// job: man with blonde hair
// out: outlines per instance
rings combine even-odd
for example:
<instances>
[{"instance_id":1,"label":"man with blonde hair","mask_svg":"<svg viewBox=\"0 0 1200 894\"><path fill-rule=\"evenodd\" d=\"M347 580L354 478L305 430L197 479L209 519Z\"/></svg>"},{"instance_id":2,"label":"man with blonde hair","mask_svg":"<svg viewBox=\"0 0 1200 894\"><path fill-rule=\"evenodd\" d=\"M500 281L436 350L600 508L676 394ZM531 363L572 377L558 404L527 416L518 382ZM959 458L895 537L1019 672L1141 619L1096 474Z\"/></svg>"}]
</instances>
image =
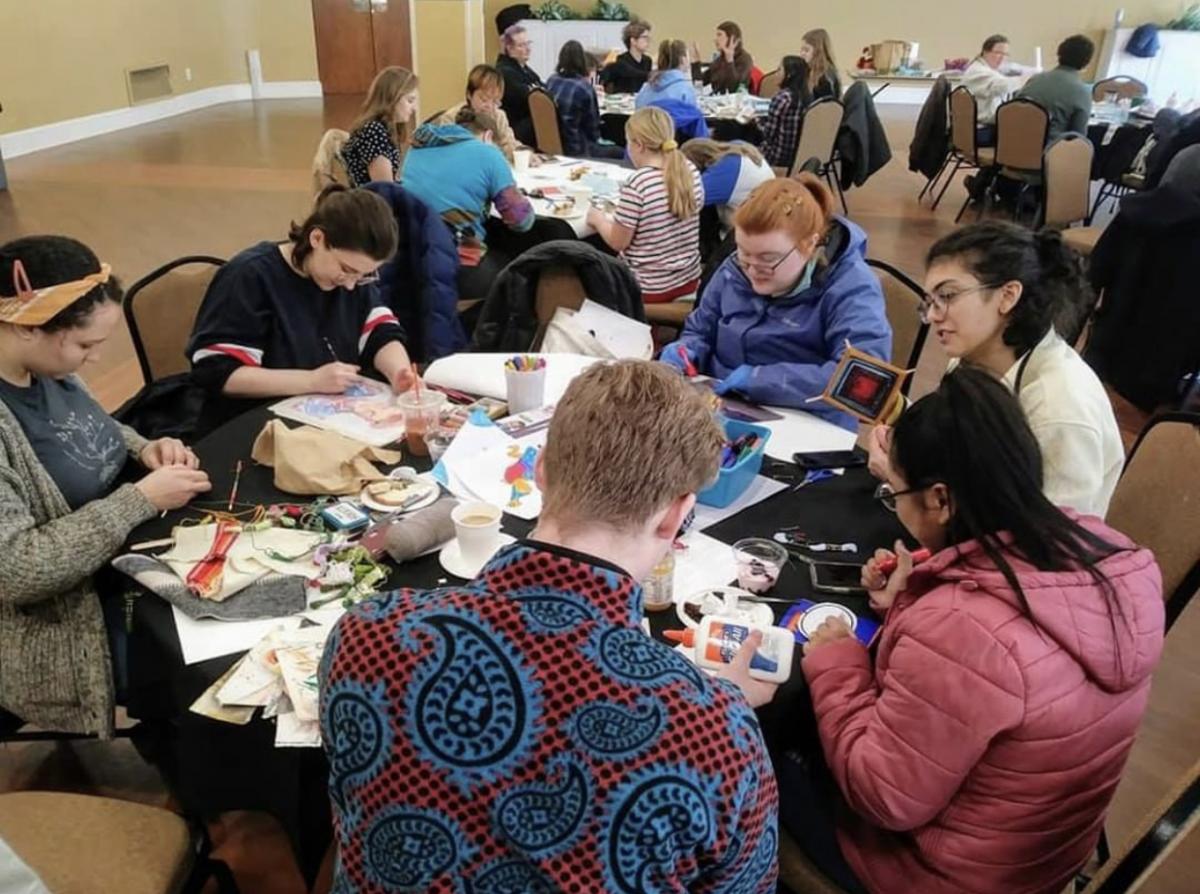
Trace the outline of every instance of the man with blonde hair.
<instances>
[{"instance_id":1,"label":"man with blonde hair","mask_svg":"<svg viewBox=\"0 0 1200 894\"><path fill-rule=\"evenodd\" d=\"M643 633L641 581L671 546L699 491L716 475L722 434L706 401L675 372L656 363L626 361L591 367L571 384L557 408L536 468L544 509L531 538L500 550L470 584L427 592L399 591L350 609L329 640L321 676L321 717L344 887L358 891L449 890L455 884L476 891L648 891L769 892L775 891L777 790L755 716L736 685L707 678L689 660ZM745 676L751 651L744 649L730 675L756 700L770 694Z\"/></svg>"}]
</instances>

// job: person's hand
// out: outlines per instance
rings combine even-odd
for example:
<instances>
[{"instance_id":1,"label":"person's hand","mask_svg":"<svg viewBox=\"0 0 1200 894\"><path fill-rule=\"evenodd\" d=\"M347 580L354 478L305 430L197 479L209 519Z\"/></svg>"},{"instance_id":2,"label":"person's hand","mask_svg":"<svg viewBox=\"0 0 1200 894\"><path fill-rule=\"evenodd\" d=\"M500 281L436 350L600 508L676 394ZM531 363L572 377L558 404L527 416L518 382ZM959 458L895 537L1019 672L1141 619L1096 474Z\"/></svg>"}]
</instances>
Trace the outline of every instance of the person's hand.
<instances>
[{"instance_id":1,"label":"person's hand","mask_svg":"<svg viewBox=\"0 0 1200 894\"><path fill-rule=\"evenodd\" d=\"M734 391L744 392L745 387L750 383L754 367L744 364L735 369L725 378L714 385L713 390L715 394L722 396L729 392Z\"/></svg>"},{"instance_id":2,"label":"person's hand","mask_svg":"<svg viewBox=\"0 0 1200 894\"><path fill-rule=\"evenodd\" d=\"M741 690L751 707L756 708L769 703L774 696L779 684L764 681L750 676L750 665L755 653L762 642L763 634L758 630L752 630L747 637L730 663L718 670L716 675L731 682Z\"/></svg>"},{"instance_id":3,"label":"person's hand","mask_svg":"<svg viewBox=\"0 0 1200 894\"><path fill-rule=\"evenodd\" d=\"M135 486L156 509L163 510L177 509L187 504L197 495L211 490L211 485L207 473L179 465L162 467L151 472L139 481Z\"/></svg>"},{"instance_id":4,"label":"person's hand","mask_svg":"<svg viewBox=\"0 0 1200 894\"><path fill-rule=\"evenodd\" d=\"M356 365L339 362L330 362L310 372L309 391L313 393L330 394L340 394L345 392L352 382L358 378L360 367Z\"/></svg>"},{"instance_id":5,"label":"person's hand","mask_svg":"<svg viewBox=\"0 0 1200 894\"><path fill-rule=\"evenodd\" d=\"M663 348L658 358L659 362L666 364L678 370L686 375L687 371L688 362L691 358L682 342L674 342Z\"/></svg>"},{"instance_id":6,"label":"person's hand","mask_svg":"<svg viewBox=\"0 0 1200 894\"><path fill-rule=\"evenodd\" d=\"M873 557L862 567L861 584L868 592L871 607L878 613L884 613L890 608L899 592L904 589L913 566L912 555L901 540L896 540L894 552L884 549L877 549ZM880 563L895 559L897 567L886 577L879 569Z\"/></svg>"},{"instance_id":7,"label":"person's hand","mask_svg":"<svg viewBox=\"0 0 1200 894\"><path fill-rule=\"evenodd\" d=\"M161 438L148 443L139 454L139 461L147 469L152 471L163 467L178 466L193 469L199 468L199 461L195 454L180 440L172 438Z\"/></svg>"},{"instance_id":8,"label":"person's hand","mask_svg":"<svg viewBox=\"0 0 1200 894\"><path fill-rule=\"evenodd\" d=\"M594 229L599 230L607 218L606 213L594 205L589 205L586 217L587 224Z\"/></svg>"},{"instance_id":9,"label":"person's hand","mask_svg":"<svg viewBox=\"0 0 1200 894\"><path fill-rule=\"evenodd\" d=\"M852 630L844 620L838 617L830 617L820 624L810 637L804 647L805 656L809 655L816 649L852 636Z\"/></svg>"},{"instance_id":10,"label":"person's hand","mask_svg":"<svg viewBox=\"0 0 1200 894\"><path fill-rule=\"evenodd\" d=\"M401 394L411 390L415 387L418 380L418 377L411 366L406 366L399 369L395 374L390 384L393 392L396 394Z\"/></svg>"},{"instance_id":11,"label":"person's hand","mask_svg":"<svg viewBox=\"0 0 1200 894\"><path fill-rule=\"evenodd\" d=\"M868 469L875 478L885 482L888 478L888 472L890 468L891 427L883 424L878 424L870 432L868 444Z\"/></svg>"}]
</instances>

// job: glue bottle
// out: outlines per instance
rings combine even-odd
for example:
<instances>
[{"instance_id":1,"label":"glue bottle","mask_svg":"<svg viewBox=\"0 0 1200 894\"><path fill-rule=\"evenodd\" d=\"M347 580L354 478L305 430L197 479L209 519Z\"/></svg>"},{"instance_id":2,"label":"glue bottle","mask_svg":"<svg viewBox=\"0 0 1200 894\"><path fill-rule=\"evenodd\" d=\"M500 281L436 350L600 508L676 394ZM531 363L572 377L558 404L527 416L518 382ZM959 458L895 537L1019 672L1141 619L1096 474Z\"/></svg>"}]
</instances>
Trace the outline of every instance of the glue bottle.
<instances>
[{"instance_id":1,"label":"glue bottle","mask_svg":"<svg viewBox=\"0 0 1200 894\"><path fill-rule=\"evenodd\" d=\"M748 625L743 621L707 615L697 629L671 630L663 631L667 639L692 648L696 664L704 668L719 669L730 664L752 630L759 630L763 635L763 640L750 662L749 676L768 682L785 683L790 677L795 640L792 632L775 626L763 627Z\"/></svg>"}]
</instances>

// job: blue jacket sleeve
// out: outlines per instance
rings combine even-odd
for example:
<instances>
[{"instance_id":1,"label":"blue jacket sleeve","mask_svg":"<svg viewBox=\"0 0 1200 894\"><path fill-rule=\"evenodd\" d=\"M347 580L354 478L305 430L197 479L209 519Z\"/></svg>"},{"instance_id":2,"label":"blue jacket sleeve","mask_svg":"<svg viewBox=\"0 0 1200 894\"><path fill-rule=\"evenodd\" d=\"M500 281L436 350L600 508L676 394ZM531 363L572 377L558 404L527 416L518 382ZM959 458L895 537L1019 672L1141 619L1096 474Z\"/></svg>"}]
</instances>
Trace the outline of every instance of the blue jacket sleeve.
<instances>
[{"instance_id":1,"label":"blue jacket sleeve","mask_svg":"<svg viewBox=\"0 0 1200 894\"><path fill-rule=\"evenodd\" d=\"M742 157L738 155L728 155L706 169L702 174L702 178L705 194L705 206L728 204L732 198L741 170Z\"/></svg>"},{"instance_id":2,"label":"blue jacket sleeve","mask_svg":"<svg viewBox=\"0 0 1200 894\"><path fill-rule=\"evenodd\" d=\"M823 393L848 340L857 349L886 360L890 359L891 329L886 317L883 297L877 278L863 264L846 271L844 283L831 282L826 287L837 294L826 297L822 308L826 361L818 364L794 363L778 363L755 366L748 384L741 390L753 401L764 404L802 408L852 430L858 424L852 417L822 402L805 403L811 398Z\"/></svg>"},{"instance_id":3,"label":"blue jacket sleeve","mask_svg":"<svg viewBox=\"0 0 1200 894\"><path fill-rule=\"evenodd\" d=\"M420 267L422 278L422 303L424 322L425 361L429 362L462 350L468 341L457 313L459 256L449 229L437 214L423 208L424 213L421 223Z\"/></svg>"}]
</instances>

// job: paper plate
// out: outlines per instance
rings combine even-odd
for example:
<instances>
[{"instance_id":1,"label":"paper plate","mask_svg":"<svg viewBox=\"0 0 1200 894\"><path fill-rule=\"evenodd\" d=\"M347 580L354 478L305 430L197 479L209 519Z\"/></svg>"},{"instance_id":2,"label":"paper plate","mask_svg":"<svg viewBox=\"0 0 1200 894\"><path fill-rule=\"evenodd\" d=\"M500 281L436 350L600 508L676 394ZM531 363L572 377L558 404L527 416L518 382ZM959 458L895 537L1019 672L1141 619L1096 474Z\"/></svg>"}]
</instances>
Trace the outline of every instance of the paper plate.
<instances>
[{"instance_id":1,"label":"paper plate","mask_svg":"<svg viewBox=\"0 0 1200 894\"><path fill-rule=\"evenodd\" d=\"M408 513L421 509L433 504L438 499L440 488L436 482L422 479L413 481L414 487L427 489L427 493L414 503L402 508L383 503L372 498L365 486L359 497L359 501L365 506L375 511L389 514Z\"/></svg>"},{"instance_id":2,"label":"paper plate","mask_svg":"<svg viewBox=\"0 0 1200 894\"><path fill-rule=\"evenodd\" d=\"M857 617L848 609L836 603L826 602L815 604L804 613L800 621L800 631L807 638L811 638L822 623L832 617L840 617L850 628L852 632L855 628L857 623Z\"/></svg>"}]
</instances>

